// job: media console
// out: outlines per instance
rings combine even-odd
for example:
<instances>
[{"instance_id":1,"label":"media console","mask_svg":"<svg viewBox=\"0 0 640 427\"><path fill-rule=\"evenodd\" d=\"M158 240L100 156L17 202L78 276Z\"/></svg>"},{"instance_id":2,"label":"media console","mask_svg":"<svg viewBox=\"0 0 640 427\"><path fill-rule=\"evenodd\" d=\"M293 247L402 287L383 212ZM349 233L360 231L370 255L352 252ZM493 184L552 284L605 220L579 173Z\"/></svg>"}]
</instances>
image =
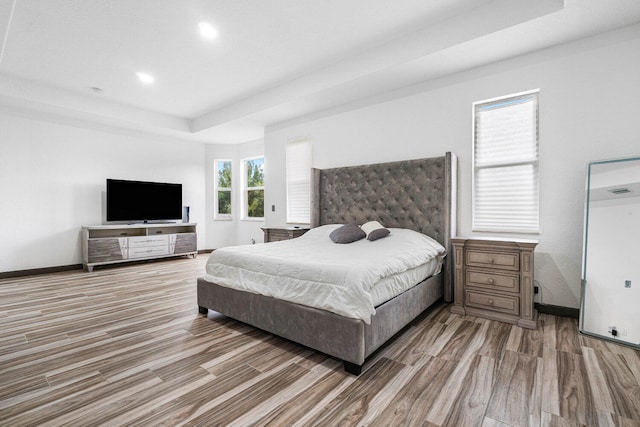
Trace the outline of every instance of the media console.
<instances>
[{"instance_id":1,"label":"media console","mask_svg":"<svg viewBox=\"0 0 640 427\"><path fill-rule=\"evenodd\" d=\"M197 256L197 236L195 223L167 223L163 224L102 225L94 226L84 226L82 230L83 252L83 266L89 272L93 271L94 266L168 257L189 255L193 257Z\"/></svg>"}]
</instances>

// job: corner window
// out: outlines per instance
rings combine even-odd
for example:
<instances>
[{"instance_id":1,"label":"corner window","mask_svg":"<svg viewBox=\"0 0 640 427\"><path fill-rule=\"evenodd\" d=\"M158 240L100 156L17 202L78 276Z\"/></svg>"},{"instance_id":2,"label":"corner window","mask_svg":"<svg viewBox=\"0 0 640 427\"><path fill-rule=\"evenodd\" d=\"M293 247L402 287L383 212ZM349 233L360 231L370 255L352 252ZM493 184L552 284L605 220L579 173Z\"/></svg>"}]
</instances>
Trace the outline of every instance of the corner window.
<instances>
[{"instance_id":1,"label":"corner window","mask_svg":"<svg viewBox=\"0 0 640 427\"><path fill-rule=\"evenodd\" d=\"M521 233L539 233L539 227L538 100L538 90L474 103L473 108L474 129L473 148L473 231L487 231Z\"/></svg>"},{"instance_id":2,"label":"corner window","mask_svg":"<svg viewBox=\"0 0 640 427\"><path fill-rule=\"evenodd\" d=\"M260 158L245 159L242 161L243 169L243 198L244 200L243 219L264 219L264 157L258 157Z\"/></svg>"},{"instance_id":3,"label":"corner window","mask_svg":"<svg viewBox=\"0 0 640 427\"><path fill-rule=\"evenodd\" d=\"M215 168L214 196L215 210L214 219L231 219L232 209L232 160L215 160L214 164Z\"/></svg>"},{"instance_id":4,"label":"corner window","mask_svg":"<svg viewBox=\"0 0 640 427\"><path fill-rule=\"evenodd\" d=\"M312 145L310 140L305 139L294 141L288 143L286 149L286 167L287 223L293 223L310 224L310 192L311 178L312 156Z\"/></svg>"}]
</instances>

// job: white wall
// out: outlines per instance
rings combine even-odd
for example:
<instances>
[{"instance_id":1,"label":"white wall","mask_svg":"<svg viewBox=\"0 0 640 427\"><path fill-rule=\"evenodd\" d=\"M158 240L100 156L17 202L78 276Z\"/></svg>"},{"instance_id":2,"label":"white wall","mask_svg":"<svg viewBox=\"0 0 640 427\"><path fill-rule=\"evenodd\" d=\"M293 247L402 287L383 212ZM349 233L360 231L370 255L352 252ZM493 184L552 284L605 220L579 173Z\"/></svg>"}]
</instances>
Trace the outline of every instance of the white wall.
<instances>
[{"instance_id":1,"label":"white wall","mask_svg":"<svg viewBox=\"0 0 640 427\"><path fill-rule=\"evenodd\" d=\"M206 153L206 230L207 233L206 238L207 249L214 249L235 244L237 232L237 213L235 207L239 204L236 188L239 184L239 166L237 161L236 146L232 145L207 145L205 149ZM214 185L216 178L216 174L214 160L232 160L232 220L220 220L214 219L215 210L214 199Z\"/></svg>"},{"instance_id":2,"label":"white wall","mask_svg":"<svg viewBox=\"0 0 640 427\"><path fill-rule=\"evenodd\" d=\"M3 243L0 247L0 272L78 264L82 262L81 226L102 224L104 220L105 178L113 178L183 183L183 204L190 206L190 221L199 223L198 247L203 248L205 240L205 183L204 144L160 137L155 138L132 133L107 130L102 127L84 128L2 112L0 116L2 135L0 142L0 238Z\"/></svg>"},{"instance_id":3,"label":"white wall","mask_svg":"<svg viewBox=\"0 0 640 427\"><path fill-rule=\"evenodd\" d=\"M257 243L263 242L263 232L260 228L264 226L264 220L240 220L240 209L241 199L239 193L241 186L241 159L263 156L264 152L264 144L262 140L236 145L206 145L206 209L207 235L206 240L208 249L213 249L240 244L252 244L252 239ZM213 197L216 174L214 167L214 160L232 160L232 220L220 220L214 219L215 210ZM270 167L265 163L266 176Z\"/></svg>"},{"instance_id":4,"label":"white wall","mask_svg":"<svg viewBox=\"0 0 640 427\"><path fill-rule=\"evenodd\" d=\"M264 240L264 233L261 228L265 225L265 220L239 220L237 228L237 239L235 244L243 245L244 244L250 244L254 241L261 244ZM264 155L264 144L263 140L242 144L238 146L238 172L237 174L239 178L240 166L240 161L243 159L262 156ZM271 168L265 160L265 181L267 180ZM265 213L267 210L267 206L265 202Z\"/></svg>"},{"instance_id":5,"label":"white wall","mask_svg":"<svg viewBox=\"0 0 640 427\"><path fill-rule=\"evenodd\" d=\"M527 55L437 80L379 97L374 104L352 110L348 108L268 128L265 134L265 162L269 168L265 199L265 206L276 205L276 212L266 209L266 225L280 225L286 222L285 163L286 141L306 136L313 141L313 167L322 168L436 156L452 150L459 158L458 233L465 236L476 235L471 230L471 102L533 89L540 88L540 123L541 233L536 236L514 236L540 239L535 258L535 279L543 288L542 303L577 308L580 300L580 279L586 166L589 161L606 158L629 157L640 154L637 123L640 116L640 85L638 81L640 70L640 26L636 25L622 30Z\"/></svg>"}]
</instances>

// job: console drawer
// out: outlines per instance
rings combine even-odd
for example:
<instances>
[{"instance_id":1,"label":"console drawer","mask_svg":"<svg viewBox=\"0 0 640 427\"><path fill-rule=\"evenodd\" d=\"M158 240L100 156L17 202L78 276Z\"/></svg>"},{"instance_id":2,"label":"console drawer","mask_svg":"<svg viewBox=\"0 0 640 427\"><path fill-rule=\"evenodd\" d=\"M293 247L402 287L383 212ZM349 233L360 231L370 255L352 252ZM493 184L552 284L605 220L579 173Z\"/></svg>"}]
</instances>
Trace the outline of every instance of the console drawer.
<instances>
[{"instance_id":1,"label":"console drawer","mask_svg":"<svg viewBox=\"0 0 640 427\"><path fill-rule=\"evenodd\" d=\"M468 290L466 292L466 305L473 307L499 312L515 315L519 315L519 305L520 299L514 296L498 295Z\"/></svg>"},{"instance_id":2,"label":"console drawer","mask_svg":"<svg viewBox=\"0 0 640 427\"><path fill-rule=\"evenodd\" d=\"M152 246L129 248L129 258L134 258L151 257L159 255L168 255L169 251L168 244L163 246Z\"/></svg>"},{"instance_id":3,"label":"console drawer","mask_svg":"<svg viewBox=\"0 0 640 427\"><path fill-rule=\"evenodd\" d=\"M169 235L154 235L152 236L143 236L129 237L129 250L137 248L153 246L161 246L163 245L168 247L169 241Z\"/></svg>"},{"instance_id":4,"label":"console drawer","mask_svg":"<svg viewBox=\"0 0 640 427\"><path fill-rule=\"evenodd\" d=\"M87 262L95 263L117 261L126 259L128 255L127 238L93 238L87 240Z\"/></svg>"},{"instance_id":5,"label":"console drawer","mask_svg":"<svg viewBox=\"0 0 640 427\"><path fill-rule=\"evenodd\" d=\"M178 254L196 252L197 250L197 237L195 233L182 233L180 234L176 234L174 239L171 240L170 248L170 253Z\"/></svg>"}]
</instances>

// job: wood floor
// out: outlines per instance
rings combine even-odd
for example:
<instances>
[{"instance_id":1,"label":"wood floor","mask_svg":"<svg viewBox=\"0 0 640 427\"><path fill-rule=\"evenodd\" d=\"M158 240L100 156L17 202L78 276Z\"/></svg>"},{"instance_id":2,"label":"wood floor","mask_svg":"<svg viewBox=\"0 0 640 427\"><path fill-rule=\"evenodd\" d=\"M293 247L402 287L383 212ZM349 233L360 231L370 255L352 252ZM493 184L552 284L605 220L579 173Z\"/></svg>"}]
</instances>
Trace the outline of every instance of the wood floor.
<instances>
[{"instance_id":1,"label":"wood floor","mask_svg":"<svg viewBox=\"0 0 640 427\"><path fill-rule=\"evenodd\" d=\"M196 278L203 274L206 255L193 258L101 269L89 273L77 271L0 281L0 426L239 425L420 426L640 426L640 351L578 335L575 319L541 315L538 330L526 330L507 324L451 314L445 303L424 314L375 355L358 378L343 372L341 362L213 313L207 317L196 314Z\"/></svg>"}]
</instances>

